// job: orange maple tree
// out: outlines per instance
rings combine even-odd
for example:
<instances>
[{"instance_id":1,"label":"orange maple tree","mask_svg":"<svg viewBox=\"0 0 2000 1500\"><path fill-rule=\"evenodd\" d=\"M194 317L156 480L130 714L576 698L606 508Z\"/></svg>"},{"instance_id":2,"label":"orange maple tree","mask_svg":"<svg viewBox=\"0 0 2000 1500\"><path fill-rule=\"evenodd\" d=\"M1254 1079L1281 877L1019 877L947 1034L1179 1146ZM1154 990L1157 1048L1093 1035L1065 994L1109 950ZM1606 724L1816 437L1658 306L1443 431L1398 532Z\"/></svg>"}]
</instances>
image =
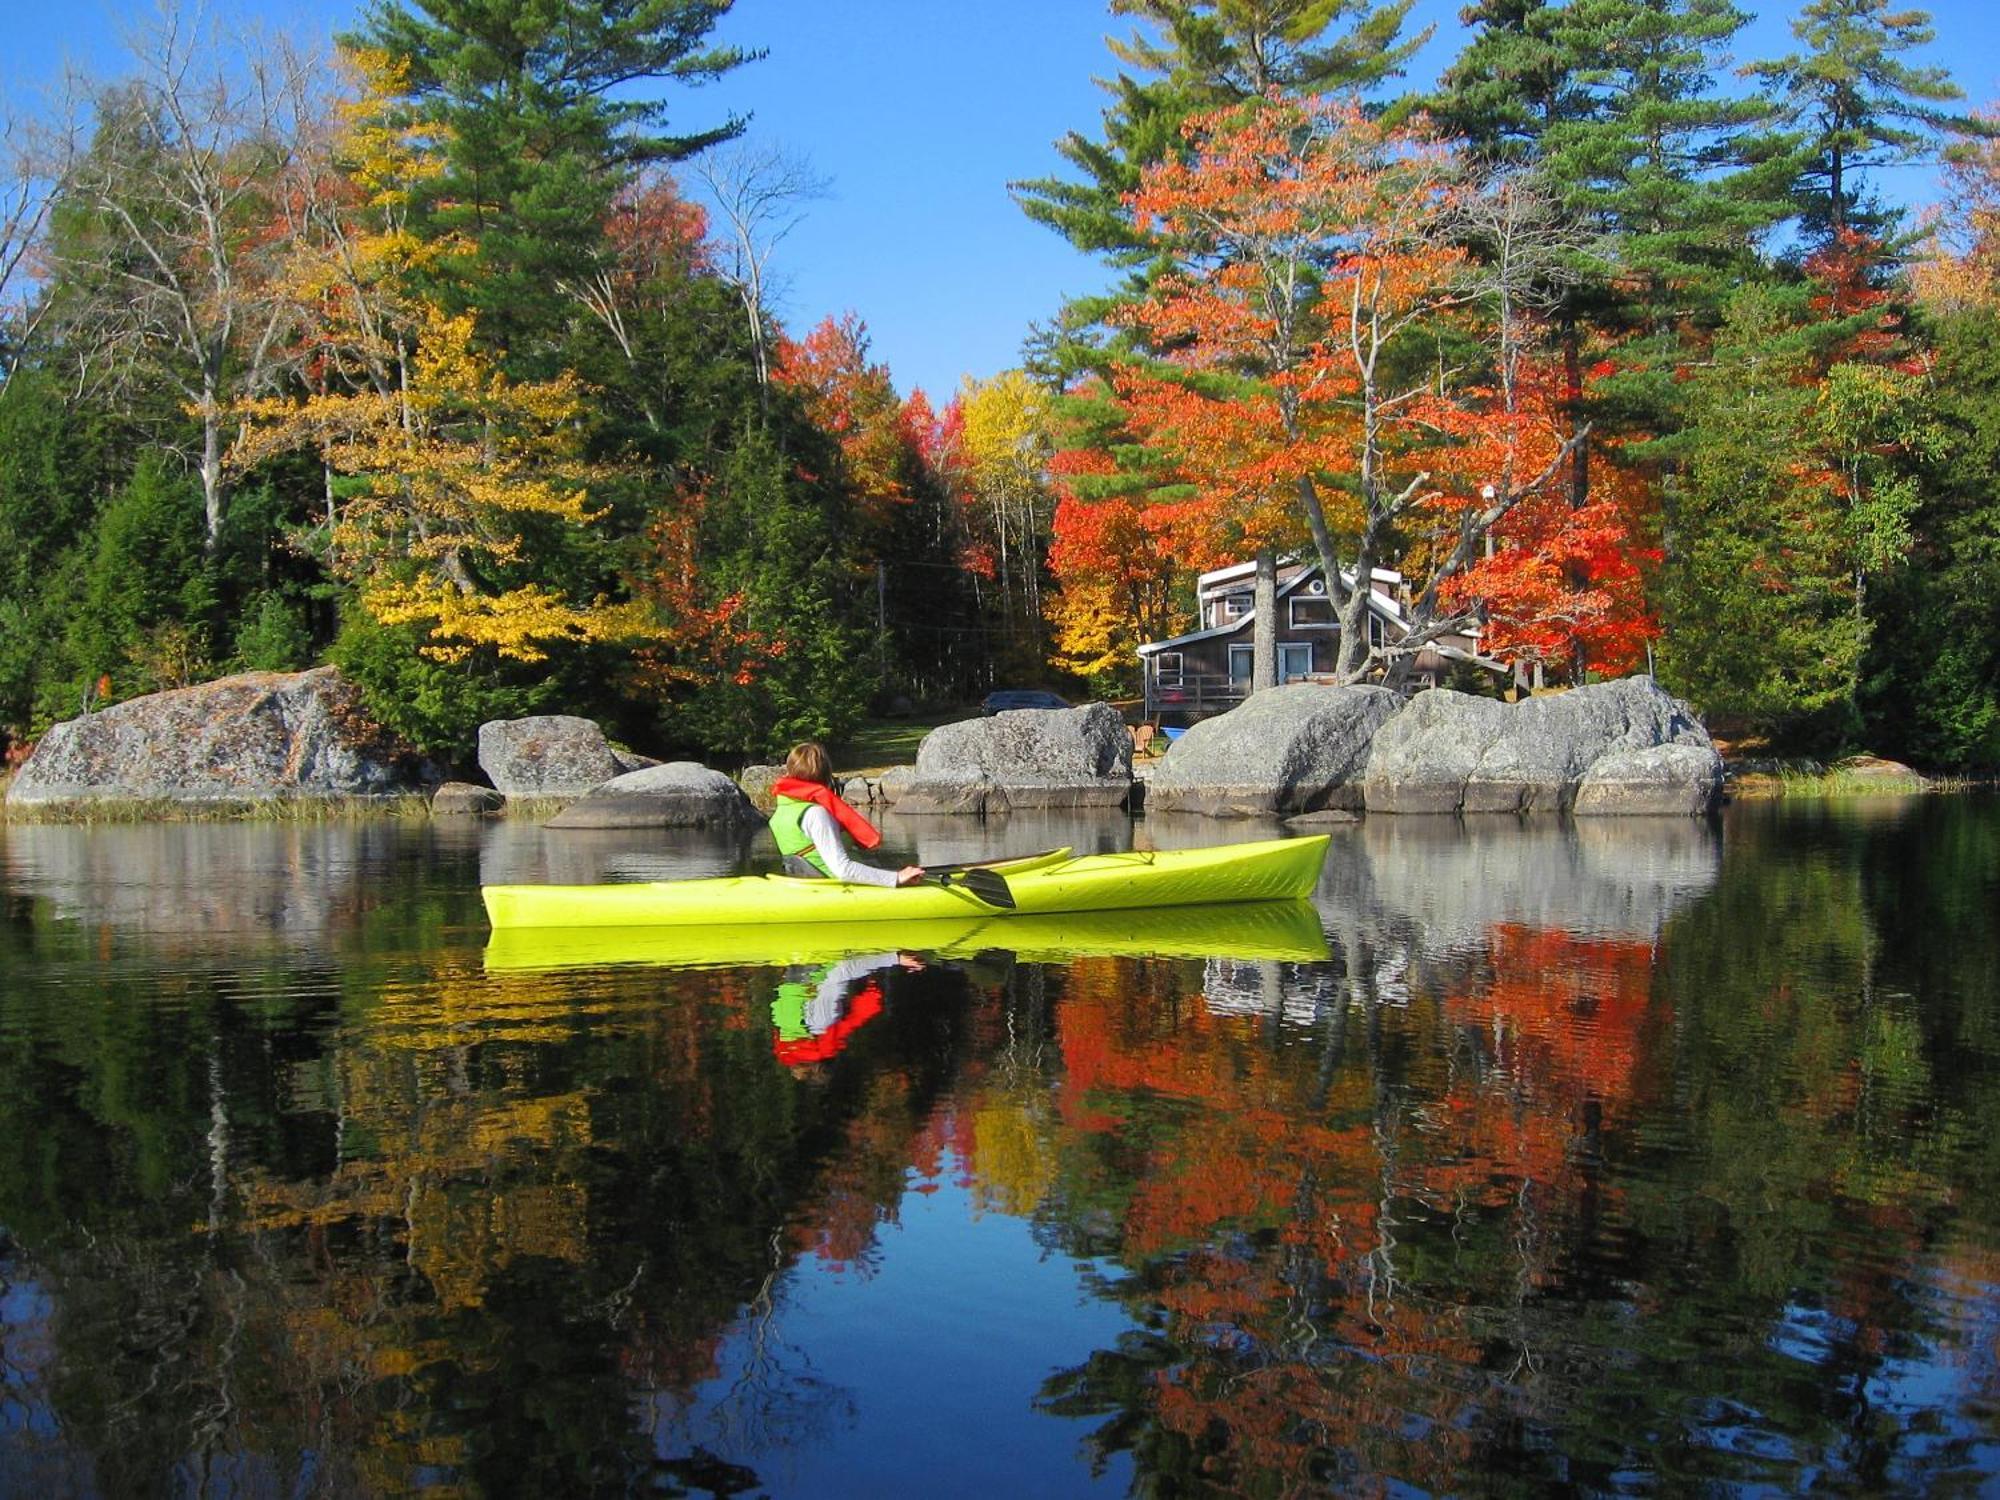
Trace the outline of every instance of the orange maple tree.
<instances>
[{"instance_id":1,"label":"orange maple tree","mask_svg":"<svg viewBox=\"0 0 2000 1500\"><path fill-rule=\"evenodd\" d=\"M1459 150L1421 124L1395 127L1367 117L1354 102L1273 95L1189 121L1190 155L1149 168L1131 201L1137 218L1178 266L1122 316L1160 357L1117 365L1111 379L1125 427L1153 456L1147 505L1171 506L1176 553L1189 559L1311 542L1329 582L1341 628L1337 677L1406 674L1423 648L1492 616L1514 645L1554 656L1561 642L1597 631L1638 643L1646 637L1626 516L1615 500L1573 512L1554 501L1557 482L1586 433L1568 423L1556 364L1524 312L1490 297L1462 241L1467 204L1478 189ZM1364 625L1367 590L1345 584L1393 562L1424 570L1401 639L1371 646ZM1452 364L1444 348L1483 345L1483 357Z\"/></svg>"},{"instance_id":2,"label":"orange maple tree","mask_svg":"<svg viewBox=\"0 0 2000 1500\"><path fill-rule=\"evenodd\" d=\"M837 442L862 523L871 530L885 527L896 510L911 500L904 467L913 455L908 427L887 367L868 359L869 341L864 323L852 313L838 319L829 316L800 340L780 338L775 383L797 395L812 423Z\"/></svg>"}]
</instances>

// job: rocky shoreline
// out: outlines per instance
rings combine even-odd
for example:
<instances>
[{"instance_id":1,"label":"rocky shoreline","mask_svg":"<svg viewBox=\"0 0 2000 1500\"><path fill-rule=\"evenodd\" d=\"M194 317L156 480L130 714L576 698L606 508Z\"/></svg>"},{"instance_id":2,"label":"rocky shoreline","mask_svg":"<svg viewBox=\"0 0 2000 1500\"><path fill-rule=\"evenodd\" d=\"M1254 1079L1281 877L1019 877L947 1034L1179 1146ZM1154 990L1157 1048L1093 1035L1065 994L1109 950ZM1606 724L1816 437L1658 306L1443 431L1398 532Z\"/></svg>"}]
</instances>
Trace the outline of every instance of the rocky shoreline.
<instances>
[{"instance_id":1,"label":"rocky shoreline","mask_svg":"<svg viewBox=\"0 0 2000 1500\"><path fill-rule=\"evenodd\" d=\"M1296 684L1261 692L1232 712L1193 725L1161 758L1135 771L1132 735L1111 706L1015 711L943 725L923 740L914 765L845 783L850 802L894 807L900 816L995 818L1018 812L1115 809L1212 818L1277 818L1331 823L1365 815L1544 814L1701 817L1715 809L1724 789L1723 759L1693 713L1647 677L1631 677L1507 704L1439 689L1406 700L1379 687ZM157 806L221 812L427 799L433 817L482 816L520 808L554 809L551 828L689 827L754 828L767 810L776 767L749 767L737 778L690 761L662 763L612 745L594 721L561 714L491 722L478 731L478 763L489 784L444 780L442 771L368 721L355 688L330 667L296 674L251 673L127 702L53 727L13 778L5 803L14 818ZM1886 787L1906 787L1881 762L1867 768Z\"/></svg>"}]
</instances>

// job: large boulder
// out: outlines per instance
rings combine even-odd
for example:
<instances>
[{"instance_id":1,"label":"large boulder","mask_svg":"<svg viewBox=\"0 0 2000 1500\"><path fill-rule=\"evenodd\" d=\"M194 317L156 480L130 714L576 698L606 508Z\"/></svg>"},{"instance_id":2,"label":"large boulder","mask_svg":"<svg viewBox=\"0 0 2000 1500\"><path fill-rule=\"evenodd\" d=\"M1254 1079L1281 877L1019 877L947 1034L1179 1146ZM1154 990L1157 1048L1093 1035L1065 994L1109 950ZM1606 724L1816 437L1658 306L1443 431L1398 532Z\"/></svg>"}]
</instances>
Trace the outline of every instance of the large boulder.
<instances>
[{"instance_id":1,"label":"large boulder","mask_svg":"<svg viewBox=\"0 0 2000 1500\"><path fill-rule=\"evenodd\" d=\"M991 814L1021 809L1118 807L1124 805L1132 786L1132 738L1117 711L1105 703L1072 709L1011 711L938 727L921 742L914 772L893 794L898 812L906 814L964 813Z\"/></svg>"},{"instance_id":2,"label":"large boulder","mask_svg":"<svg viewBox=\"0 0 2000 1500\"><path fill-rule=\"evenodd\" d=\"M1423 813L1457 813L1462 807L1467 781L1477 769L1486 750L1501 734L1508 709L1503 703L1437 688L1421 693L1377 731L1362 780L1365 805L1370 812Z\"/></svg>"},{"instance_id":3,"label":"large boulder","mask_svg":"<svg viewBox=\"0 0 2000 1500\"><path fill-rule=\"evenodd\" d=\"M1335 687L1303 683L1262 690L1228 713L1198 722L1177 739L1149 775L1146 791L1147 812L1182 812L1234 817L1296 814L1360 806L1359 773L1366 764L1374 734L1404 703L1398 694L1375 686Z\"/></svg>"},{"instance_id":4,"label":"large boulder","mask_svg":"<svg viewBox=\"0 0 2000 1500\"><path fill-rule=\"evenodd\" d=\"M561 797L579 794L634 768L622 764L595 721L572 715L547 715L487 722L478 728L478 763L496 789L511 797Z\"/></svg>"},{"instance_id":5,"label":"large boulder","mask_svg":"<svg viewBox=\"0 0 2000 1500\"><path fill-rule=\"evenodd\" d=\"M16 775L8 794L9 806L57 805L74 802L149 801L208 804L383 796L415 791L438 780L435 768L375 724L364 711L356 687L331 667L296 673L248 673L138 698L51 727Z\"/></svg>"},{"instance_id":6,"label":"large boulder","mask_svg":"<svg viewBox=\"0 0 2000 1500\"><path fill-rule=\"evenodd\" d=\"M1907 764L1867 754L1859 754L1844 758L1833 765L1832 772L1847 784L1871 791L1898 792L1916 792L1929 788L1929 780Z\"/></svg>"},{"instance_id":7,"label":"large boulder","mask_svg":"<svg viewBox=\"0 0 2000 1500\"><path fill-rule=\"evenodd\" d=\"M747 795L729 775L692 762L671 762L612 777L569 805L544 826L554 829L593 829L671 827L701 827L740 831L754 826L761 818Z\"/></svg>"},{"instance_id":8,"label":"large boulder","mask_svg":"<svg viewBox=\"0 0 2000 1500\"><path fill-rule=\"evenodd\" d=\"M1660 815L1689 817L1705 815L1717 804L1721 790L1724 767L1714 750L1688 744L1673 743L1640 749L1616 751L1599 758L1578 782L1573 809L1575 815Z\"/></svg>"},{"instance_id":9,"label":"large boulder","mask_svg":"<svg viewBox=\"0 0 2000 1500\"><path fill-rule=\"evenodd\" d=\"M1691 787L1711 773L1695 774L1697 761L1712 769L1712 784L1719 790L1722 764L1707 734L1687 707L1644 676L1597 684L1508 705L1438 689L1421 694L1377 732L1362 785L1368 811L1402 813L1555 811L1570 808L1586 775L1605 757L1667 745L1687 746L1694 754L1673 758ZM1623 773L1656 779L1665 772L1652 765ZM1610 811L1616 797L1594 797L1597 811ZM1700 811L1714 806L1711 794Z\"/></svg>"}]
</instances>

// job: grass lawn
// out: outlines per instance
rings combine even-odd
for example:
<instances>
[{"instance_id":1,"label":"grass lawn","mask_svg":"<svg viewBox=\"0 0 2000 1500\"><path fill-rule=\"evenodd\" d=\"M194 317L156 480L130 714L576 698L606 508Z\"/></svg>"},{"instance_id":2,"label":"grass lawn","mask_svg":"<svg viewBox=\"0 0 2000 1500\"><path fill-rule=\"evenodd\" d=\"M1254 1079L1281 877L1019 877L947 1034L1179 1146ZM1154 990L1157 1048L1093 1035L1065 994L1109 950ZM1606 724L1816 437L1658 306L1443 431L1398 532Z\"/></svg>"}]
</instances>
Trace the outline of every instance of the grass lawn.
<instances>
[{"instance_id":1,"label":"grass lawn","mask_svg":"<svg viewBox=\"0 0 2000 1500\"><path fill-rule=\"evenodd\" d=\"M849 739L830 747L836 769L843 775L874 774L894 766L914 763L918 747L924 736L939 725L977 716L977 708L967 708L940 714L867 719Z\"/></svg>"}]
</instances>

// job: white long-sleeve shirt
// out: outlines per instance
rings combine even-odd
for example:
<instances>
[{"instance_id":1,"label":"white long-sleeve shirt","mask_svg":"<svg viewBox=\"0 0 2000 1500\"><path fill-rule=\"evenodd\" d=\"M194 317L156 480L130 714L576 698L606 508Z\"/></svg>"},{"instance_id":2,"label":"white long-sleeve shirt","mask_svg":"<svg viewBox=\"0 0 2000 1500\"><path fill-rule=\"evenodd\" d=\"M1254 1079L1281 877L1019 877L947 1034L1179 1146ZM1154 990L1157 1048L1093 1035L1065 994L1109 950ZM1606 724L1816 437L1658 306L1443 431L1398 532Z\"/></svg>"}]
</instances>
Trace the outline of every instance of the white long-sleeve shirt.
<instances>
[{"instance_id":1,"label":"white long-sleeve shirt","mask_svg":"<svg viewBox=\"0 0 2000 1500\"><path fill-rule=\"evenodd\" d=\"M889 887L897 885L897 872L862 863L852 858L836 821L830 812L816 803L807 808L801 819L801 828L808 835L831 877L843 881Z\"/></svg>"},{"instance_id":2,"label":"white long-sleeve shirt","mask_svg":"<svg viewBox=\"0 0 2000 1500\"><path fill-rule=\"evenodd\" d=\"M804 1008L804 1023L815 1036L821 1035L842 1018L848 1007L848 990L858 981L873 973L899 967L900 954L893 952L853 956L830 967L818 982L814 999Z\"/></svg>"}]
</instances>

